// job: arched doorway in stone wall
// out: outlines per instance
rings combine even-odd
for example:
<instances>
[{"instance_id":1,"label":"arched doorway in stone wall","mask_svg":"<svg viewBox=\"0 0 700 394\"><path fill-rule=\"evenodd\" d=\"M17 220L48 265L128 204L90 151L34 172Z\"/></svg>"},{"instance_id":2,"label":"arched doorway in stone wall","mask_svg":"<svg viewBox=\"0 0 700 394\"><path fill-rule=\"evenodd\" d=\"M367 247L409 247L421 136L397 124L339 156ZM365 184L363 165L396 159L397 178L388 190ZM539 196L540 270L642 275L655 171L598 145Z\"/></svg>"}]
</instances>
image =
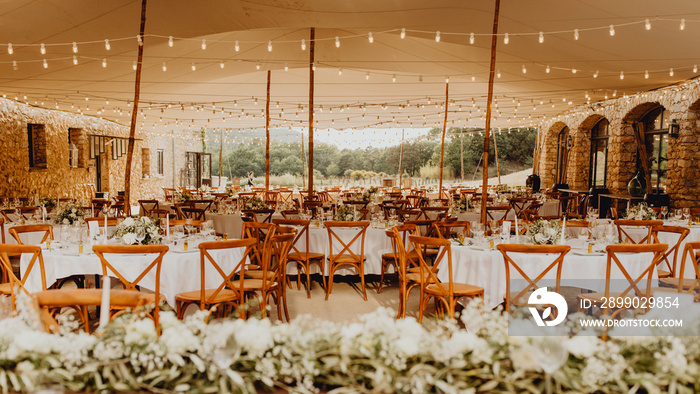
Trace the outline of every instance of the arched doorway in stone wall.
<instances>
[{"instance_id":1,"label":"arched doorway in stone wall","mask_svg":"<svg viewBox=\"0 0 700 394\"><path fill-rule=\"evenodd\" d=\"M579 129L587 134L590 142L587 157L588 171L587 188L607 188L608 162L608 152L610 133L610 124L609 120L601 115L596 114L588 117L581 125Z\"/></svg>"},{"instance_id":2,"label":"arched doorway in stone wall","mask_svg":"<svg viewBox=\"0 0 700 394\"><path fill-rule=\"evenodd\" d=\"M558 146L557 142L561 131L569 127L563 122L556 122L549 127L541 139L540 145L541 155L538 161L540 162L539 173L542 179L542 188L550 188L556 183L557 173Z\"/></svg>"},{"instance_id":3,"label":"arched doorway in stone wall","mask_svg":"<svg viewBox=\"0 0 700 394\"><path fill-rule=\"evenodd\" d=\"M623 117L620 132L610 137L609 154L613 159L614 164L609 170L609 176L613 181L615 190L625 192L627 183L639 171L646 168L649 172L645 177L653 187L664 188L666 183L668 160L667 156L668 146L668 113L659 102L648 102L636 106ZM646 156L647 164L643 163L642 156ZM639 149L640 144L643 148Z\"/></svg>"},{"instance_id":4,"label":"arched doorway in stone wall","mask_svg":"<svg viewBox=\"0 0 700 394\"><path fill-rule=\"evenodd\" d=\"M569 162L573 141L568 126L566 126L560 130L557 136L557 154L556 169L555 184L567 184L567 171L569 166Z\"/></svg>"}]
</instances>

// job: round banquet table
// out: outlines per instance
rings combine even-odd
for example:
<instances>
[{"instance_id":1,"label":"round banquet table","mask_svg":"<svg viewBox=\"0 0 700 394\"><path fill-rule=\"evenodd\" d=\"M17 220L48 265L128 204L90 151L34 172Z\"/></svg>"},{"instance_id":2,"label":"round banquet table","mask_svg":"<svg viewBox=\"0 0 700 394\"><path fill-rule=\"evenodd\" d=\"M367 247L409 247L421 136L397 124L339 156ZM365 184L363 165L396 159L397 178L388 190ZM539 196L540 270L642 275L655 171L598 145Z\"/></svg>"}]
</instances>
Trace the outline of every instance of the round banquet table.
<instances>
[{"instance_id":1,"label":"round banquet table","mask_svg":"<svg viewBox=\"0 0 700 394\"><path fill-rule=\"evenodd\" d=\"M484 288L485 306L494 308L503 302L506 291L506 275L504 258L498 250L482 249L469 246L461 246L452 244L452 271L453 280L458 283L466 283ZM598 292L604 292L607 262L606 254L587 254L583 249L573 249L577 245L578 240L569 240L572 250L565 256L562 267L561 285L579 287ZM649 253L642 254L619 254L620 260L633 278L637 277L644 271L653 255ZM544 268L555 259L556 255L540 255L510 254L523 268L528 273L537 268ZM627 283L623 273L613 265L611 277L614 281L613 288ZM439 266L438 278L443 282L447 282L450 278L446 259ZM551 281L556 280L556 270L552 269L543 279ZM658 286L658 279L654 270L652 287ZM516 270L511 269L512 279Z\"/></svg>"},{"instance_id":2,"label":"round banquet table","mask_svg":"<svg viewBox=\"0 0 700 394\"><path fill-rule=\"evenodd\" d=\"M179 293L199 290L201 285L200 256L196 243L190 242L189 251L183 251L182 246L173 247L164 255L161 267L161 276L160 291L165 297L168 304L175 306L175 296ZM75 275L102 275L102 270L99 258L86 245L84 254L78 254L76 247L49 251L43 250L47 288L60 279ZM135 280L157 255L113 255L105 255L109 262L128 280ZM232 251L226 250L213 250L209 252L224 270L233 269L243 256L244 248L237 248ZM25 286L30 293L42 290L40 272L36 265L27 278ZM222 277L211 264L207 264L205 274L207 288L216 288L223 282ZM155 291L155 267L138 283L141 287L151 291ZM20 271L23 278L31 256L24 254L20 261ZM118 282L118 279L112 279L112 283Z\"/></svg>"}]
</instances>

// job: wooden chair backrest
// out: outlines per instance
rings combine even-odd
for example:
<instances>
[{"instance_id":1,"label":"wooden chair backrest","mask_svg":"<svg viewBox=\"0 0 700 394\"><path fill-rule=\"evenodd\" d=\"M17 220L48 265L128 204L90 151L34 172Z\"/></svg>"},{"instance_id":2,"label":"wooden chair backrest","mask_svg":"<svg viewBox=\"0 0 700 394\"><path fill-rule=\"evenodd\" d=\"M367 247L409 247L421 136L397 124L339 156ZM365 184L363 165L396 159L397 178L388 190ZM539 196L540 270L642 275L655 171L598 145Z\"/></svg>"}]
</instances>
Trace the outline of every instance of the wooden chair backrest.
<instances>
[{"instance_id":1,"label":"wooden chair backrest","mask_svg":"<svg viewBox=\"0 0 700 394\"><path fill-rule=\"evenodd\" d=\"M681 250L680 246L690 233L689 229L685 227L675 226L661 226L652 226L652 235L653 243L661 243L659 240L659 233L670 233L678 235L678 239L674 245L665 252L662 259L671 274L671 277L675 277L676 271L678 254ZM672 254L672 262L668 259Z\"/></svg>"},{"instance_id":2,"label":"wooden chair backrest","mask_svg":"<svg viewBox=\"0 0 700 394\"><path fill-rule=\"evenodd\" d=\"M149 216L149 218L151 214L151 210L160 208L159 207L159 201L154 199L150 200L138 200L139 205L141 209L140 210L140 216Z\"/></svg>"},{"instance_id":3,"label":"wooden chair backrest","mask_svg":"<svg viewBox=\"0 0 700 394\"><path fill-rule=\"evenodd\" d=\"M486 209L487 220L506 220L508 214L512 206L508 205L503 205L501 206L487 206ZM494 212L503 212L503 216L498 218L494 217Z\"/></svg>"},{"instance_id":4,"label":"wooden chair backrest","mask_svg":"<svg viewBox=\"0 0 700 394\"><path fill-rule=\"evenodd\" d=\"M252 219L253 222L258 222L270 224L272 219L272 216L276 210L272 209L244 209L240 212Z\"/></svg>"},{"instance_id":5,"label":"wooden chair backrest","mask_svg":"<svg viewBox=\"0 0 700 394\"><path fill-rule=\"evenodd\" d=\"M419 219L423 213L424 212L419 209L402 209L396 211L397 217L398 215L400 221L405 222L419 220Z\"/></svg>"},{"instance_id":6,"label":"wooden chair backrest","mask_svg":"<svg viewBox=\"0 0 700 394\"><path fill-rule=\"evenodd\" d=\"M440 207L421 207L420 209L422 212L422 218L426 220L436 220L440 221L447 217L448 212L450 207L442 206Z\"/></svg>"},{"instance_id":7,"label":"wooden chair backrest","mask_svg":"<svg viewBox=\"0 0 700 394\"><path fill-rule=\"evenodd\" d=\"M688 268L688 264L691 264L695 274L695 278L694 283L685 290L686 293L696 295L698 290L700 290L700 242L686 242L679 271L678 278L685 278L685 272ZM678 286L678 292L684 292L684 286Z\"/></svg>"},{"instance_id":8,"label":"wooden chair backrest","mask_svg":"<svg viewBox=\"0 0 700 394\"><path fill-rule=\"evenodd\" d=\"M451 244L449 240L442 238L426 237L415 235L410 235L409 240L412 247L417 253L420 270L420 277L425 278L423 282L430 283L441 283L437 276L437 272L434 268L444 264L444 260L447 259L448 279L448 288L446 293L440 294L443 296L452 297L454 293L453 269L452 264ZM431 248L439 250L430 264L427 262L426 255L424 251Z\"/></svg>"},{"instance_id":9,"label":"wooden chair backrest","mask_svg":"<svg viewBox=\"0 0 700 394\"><path fill-rule=\"evenodd\" d=\"M540 287L539 282L551 271L555 268L556 272L555 292L559 292L560 286L562 266L564 257L570 250L570 246L562 245L533 245L499 244L498 249L504 257L506 276L506 303L505 310L509 311L512 304L522 305L527 303L526 300L522 302L521 298ZM535 269L531 270L523 266L513 259L513 254L541 254L545 259L549 253L557 255L552 262L545 265L539 266ZM519 275L518 279L524 279L528 284L516 294L513 300L511 297L511 269L514 269Z\"/></svg>"},{"instance_id":10,"label":"wooden chair backrest","mask_svg":"<svg viewBox=\"0 0 700 394\"><path fill-rule=\"evenodd\" d=\"M8 278L10 285L10 293L13 311L15 308L16 299L15 288L17 285L26 295L30 295L25 286L27 280L38 261L38 269L40 270L42 290L47 290L45 267L41 247L32 245L19 245L0 244L0 267L3 271L3 275ZM21 280L14 275L9 256L23 255L21 254L31 254L32 256L25 272Z\"/></svg>"},{"instance_id":11,"label":"wooden chair backrest","mask_svg":"<svg viewBox=\"0 0 700 394\"><path fill-rule=\"evenodd\" d=\"M619 292L619 289L615 289L615 297L638 296L651 296L652 281L653 275L656 270L657 265L661 263L664 253L668 248L667 244L621 244L617 245L610 245L606 247L607 256L606 283L604 295L607 299L611 293L611 274L614 266L623 274L629 285L624 291ZM618 253L653 253L653 257L645 269L636 277L632 277L623 263L619 260ZM638 285L646 278L646 287L642 291ZM604 308L603 313L608 313L609 308Z\"/></svg>"},{"instance_id":12,"label":"wooden chair backrest","mask_svg":"<svg viewBox=\"0 0 700 394\"><path fill-rule=\"evenodd\" d=\"M614 221L614 225L615 224L618 230L618 234L619 238L623 241L628 241L633 244L638 244L651 243L652 239L652 228L655 226L663 226L663 221L657 220L627 220L619 219ZM647 233L643 239L638 242L633 238L633 236L626 231L625 227L644 227L647 229Z\"/></svg>"},{"instance_id":13,"label":"wooden chair backrest","mask_svg":"<svg viewBox=\"0 0 700 394\"><path fill-rule=\"evenodd\" d=\"M244 289L245 266L250 260L256 240L251 238L244 238L246 239L211 242L204 242L199 244L200 256L201 281L200 292L200 307L202 308L207 304L211 304L225 287L237 292L239 300L244 300L245 287ZM232 269L224 270L209 252L212 250L235 249L237 248L245 248L241 258ZM206 291L206 264L210 264L221 277L222 282L207 298ZM237 284L234 278L238 273L240 277Z\"/></svg>"},{"instance_id":14,"label":"wooden chair backrest","mask_svg":"<svg viewBox=\"0 0 700 394\"><path fill-rule=\"evenodd\" d=\"M336 258L340 256L350 256L358 263L364 261L364 247L366 231L370 223L367 221L327 221L325 224L329 238L329 251L330 255L336 255ZM354 228L359 230L349 242L346 242L337 234L336 229L342 229L345 228L353 229ZM360 254L359 256L352 250L352 246L359 240L360 242ZM334 244L340 244L341 248L340 252L334 253Z\"/></svg>"},{"instance_id":15,"label":"wooden chair backrest","mask_svg":"<svg viewBox=\"0 0 700 394\"><path fill-rule=\"evenodd\" d=\"M29 233L39 232L43 232L42 240L38 243L45 243L47 239L54 240L53 231L53 226L46 224L38 224L36 225L27 225L15 226L8 229L9 234L14 238L19 245L24 245L20 237L20 234Z\"/></svg>"},{"instance_id":16,"label":"wooden chair backrest","mask_svg":"<svg viewBox=\"0 0 700 394\"><path fill-rule=\"evenodd\" d=\"M292 243L291 247L294 253L304 254L306 257L306 261L308 261L309 249L310 248L309 241L309 227L310 221L306 220L296 219L274 219L273 223L278 226L288 226L301 227L301 229L297 231ZM305 251L302 251L299 249L297 243L303 238L305 241Z\"/></svg>"},{"instance_id":17,"label":"wooden chair backrest","mask_svg":"<svg viewBox=\"0 0 700 394\"><path fill-rule=\"evenodd\" d=\"M471 225L469 221L444 221L442 222L437 222L433 223L434 228L434 232L441 238L445 238L450 239L461 234L465 237L471 237L470 226Z\"/></svg>"},{"instance_id":18,"label":"wooden chair backrest","mask_svg":"<svg viewBox=\"0 0 700 394\"><path fill-rule=\"evenodd\" d=\"M257 240L253 248L251 260L254 260L255 264L261 265L264 257L263 254L266 247L275 233L276 225L271 223L257 222L244 222L242 229L242 238L251 238Z\"/></svg>"},{"instance_id":19,"label":"wooden chair backrest","mask_svg":"<svg viewBox=\"0 0 700 394\"><path fill-rule=\"evenodd\" d=\"M413 220L405 221L404 224L411 224L416 225L418 229L418 233L417 235L430 237L434 235L433 232L433 223L437 222L434 220L429 220L422 219L418 220Z\"/></svg>"}]
</instances>

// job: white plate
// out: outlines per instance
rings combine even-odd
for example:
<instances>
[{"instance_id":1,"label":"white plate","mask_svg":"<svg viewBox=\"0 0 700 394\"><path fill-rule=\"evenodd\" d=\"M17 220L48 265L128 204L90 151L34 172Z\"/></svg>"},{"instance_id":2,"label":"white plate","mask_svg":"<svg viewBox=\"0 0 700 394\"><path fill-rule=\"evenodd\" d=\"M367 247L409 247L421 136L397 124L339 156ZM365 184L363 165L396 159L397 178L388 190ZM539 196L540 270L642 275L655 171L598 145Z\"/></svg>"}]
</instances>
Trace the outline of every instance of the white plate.
<instances>
[{"instance_id":1,"label":"white plate","mask_svg":"<svg viewBox=\"0 0 700 394\"><path fill-rule=\"evenodd\" d=\"M583 251L575 250L571 252L574 253L572 254L583 256L603 256L607 253L603 252L594 252L588 253L587 251Z\"/></svg>"}]
</instances>

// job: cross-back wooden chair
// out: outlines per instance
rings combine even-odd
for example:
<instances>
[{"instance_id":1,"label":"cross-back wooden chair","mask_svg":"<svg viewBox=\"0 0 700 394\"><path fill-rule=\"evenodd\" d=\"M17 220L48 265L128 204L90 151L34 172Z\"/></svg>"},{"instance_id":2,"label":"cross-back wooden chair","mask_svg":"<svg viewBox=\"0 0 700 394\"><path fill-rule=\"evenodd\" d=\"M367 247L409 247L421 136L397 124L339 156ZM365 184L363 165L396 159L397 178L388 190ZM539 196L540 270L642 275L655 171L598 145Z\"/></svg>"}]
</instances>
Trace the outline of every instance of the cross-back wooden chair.
<instances>
[{"instance_id":1,"label":"cross-back wooden chair","mask_svg":"<svg viewBox=\"0 0 700 394\"><path fill-rule=\"evenodd\" d=\"M273 214L275 213L275 209L243 209L241 212L253 222L258 222L270 224L272 219Z\"/></svg>"},{"instance_id":2,"label":"cross-back wooden chair","mask_svg":"<svg viewBox=\"0 0 700 394\"><path fill-rule=\"evenodd\" d=\"M582 300L589 300L591 307L600 305L612 296L619 300L615 304L640 305L640 302L633 302L635 298L652 296L651 292L654 272L663 259L664 253L668 248L668 244L620 244L606 246L607 258L607 263L605 283L605 289L603 293L597 292L593 293L579 294L577 303L579 312L584 310ZM620 260L618 255L623 253L653 253L653 257L648 262L645 269L638 276L632 276L624 265ZM611 279L613 268L617 271L621 272L624 277L626 287L623 291L619 292L611 290ZM604 315L610 314L614 317L627 308L616 308L615 312L611 312L612 308L601 308Z\"/></svg>"},{"instance_id":3,"label":"cross-back wooden chair","mask_svg":"<svg viewBox=\"0 0 700 394\"><path fill-rule=\"evenodd\" d=\"M445 219L448 215L449 207L443 206L438 207L420 207L422 214L421 218L427 220L440 221Z\"/></svg>"},{"instance_id":4,"label":"cross-back wooden chair","mask_svg":"<svg viewBox=\"0 0 700 394\"><path fill-rule=\"evenodd\" d=\"M393 227L391 230L387 230L386 233L392 243L392 252L382 254L382 264L380 282L377 293L381 293L384 281L384 276L390 265L393 266L398 274L400 283L401 282L403 273L402 269L405 271L410 268L418 268L417 255L415 251L406 250L405 247L410 246L408 238L411 235L418 235L418 227L414 224L404 224ZM406 254L403 268L401 267L397 248L394 246L395 241L389 233L393 234L393 230L395 230L400 238Z\"/></svg>"},{"instance_id":5,"label":"cross-back wooden chair","mask_svg":"<svg viewBox=\"0 0 700 394\"><path fill-rule=\"evenodd\" d=\"M503 205L499 206L486 206L486 212L487 220L491 221L492 220L506 220L509 212L511 209L511 205Z\"/></svg>"},{"instance_id":6,"label":"cross-back wooden chair","mask_svg":"<svg viewBox=\"0 0 700 394\"><path fill-rule=\"evenodd\" d=\"M159 201L154 199L146 199L142 200L138 200L138 201L140 208L140 216L145 216L150 217L151 215L151 211L154 209L158 209L159 207Z\"/></svg>"},{"instance_id":7,"label":"cross-back wooden chair","mask_svg":"<svg viewBox=\"0 0 700 394\"><path fill-rule=\"evenodd\" d=\"M407 300L411 290L416 286L421 286L420 273L409 273L407 269L408 263L408 259L405 245L410 245L407 238L405 243L396 227L385 231L385 232L391 243L393 252L392 254L398 275L399 281L399 301L397 318L404 318L406 315L406 308ZM380 285L378 292L382 289ZM413 281L410 275L414 276Z\"/></svg>"},{"instance_id":8,"label":"cross-back wooden chair","mask_svg":"<svg viewBox=\"0 0 700 394\"><path fill-rule=\"evenodd\" d=\"M42 320L46 331L52 333L58 333L58 324L51 311L69 307L75 310L84 326L84 330L89 333L89 320L88 307L92 306L97 307L101 306L103 291L100 289L51 289L34 293L32 295L41 310ZM149 297L142 293L127 290L111 289L109 293L110 302L110 306L120 310L135 309L149 304Z\"/></svg>"},{"instance_id":9,"label":"cross-back wooden chair","mask_svg":"<svg viewBox=\"0 0 700 394\"><path fill-rule=\"evenodd\" d=\"M53 226L46 224L40 224L36 225L26 225L10 227L8 230L8 232L15 240L20 246L25 244L21 239L20 235L30 233L43 233L41 240L38 244L42 244L47 240L54 240L53 230Z\"/></svg>"},{"instance_id":10,"label":"cross-back wooden chair","mask_svg":"<svg viewBox=\"0 0 700 394\"><path fill-rule=\"evenodd\" d=\"M570 246L562 245L533 245L499 244L498 249L504 257L506 277L505 311L509 312L512 306L517 307L522 307L528 304L529 295L538 288L541 287L541 283L551 271L555 271L556 276L555 285L555 291L559 292L560 288L561 274L564 257L571 250ZM522 264L517 257L518 254L538 254L542 256L542 260L547 262L533 266ZM511 289L511 280L523 281L524 287L517 289ZM554 258L546 255L554 255Z\"/></svg>"},{"instance_id":11,"label":"cross-back wooden chair","mask_svg":"<svg viewBox=\"0 0 700 394\"><path fill-rule=\"evenodd\" d=\"M292 199L293 191L291 190L280 190L279 192L278 199L278 203L288 204L292 204Z\"/></svg>"},{"instance_id":12,"label":"cross-back wooden chair","mask_svg":"<svg viewBox=\"0 0 700 394\"><path fill-rule=\"evenodd\" d=\"M109 276L118 278L125 290L132 291L139 291L140 284L144 277L155 270L155 278L154 293L144 293L146 297L149 297L149 303L155 304L152 316L156 327L158 328L160 304L165 301L164 297L160 294L160 276L163 257L169 249L167 245L93 245L93 250L100 260L102 268L102 272L103 276ZM142 255L144 254L156 257L146 266L136 278L132 279L127 278L124 274L126 270L110 262L108 256L119 255Z\"/></svg>"},{"instance_id":13,"label":"cross-back wooden chair","mask_svg":"<svg viewBox=\"0 0 700 394\"><path fill-rule=\"evenodd\" d=\"M436 311L441 310L440 305L446 309L448 318L455 319L457 301L463 297L473 298L478 297L483 301L484 289L480 287L468 284L455 282L453 278L453 266L451 248L451 243L448 239L416 236L408 236L413 248L417 252L420 269L421 287L421 297L418 321L422 322L423 315L431 297L435 299ZM421 251L426 249L437 249L438 253L434 256L432 265L428 264L426 255ZM439 282L436 269L448 269L448 282Z\"/></svg>"},{"instance_id":14,"label":"cross-back wooden chair","mask_svg":"<svg viewBox=\"0 0 700 394\"><path fill-rule=\"evenodd\" d=\"M14 216L9 216L11 215L15 215L16 210L11 208L7 208L9 209L1 209L0 212L5 222L9 223L13 223Z\"/></svg>"},{"instance_id":15,"label":"cross-back wooden chair","mask_svg":"<svg viewBox=\"0 0 700 394\"><path fill-rule=\"evenodd\" d=\"M281 213L284 219L290 219L294 220L299 218L299 213L300 213L298 209L292 209L290 210L285 210L281 211ZM274 218L273 221L274 223Z\"/></svg>"},{"instance_id":16,"label":"cross-back wooden chair","mask_svg":"<svg viewBox=\"0 0 700 394\"><path fill-rule=\"evenodd\" d=\"M200 290L181 293L176 296L176 312L179 318L182 319L188 306L192 304L198 305L200 310L210 309L215 306L219 315L225 315L229 308L240 306L245 299L245 292L248 290L245 285L245 277L246 265L252 255L256 240L252 238L244 238L246 239L211 242L204 242L199 244L200 256ZM244 248L239 260L237 254L234 259L239 261L234 265L226 269L212 256L211 251L227 250L231 252ZM213 274L217 279L223 281L216 287L207 286L206 272L213 272L207 269L208 265L219 275ZM241 318L245 316L241 307Z\"/></svg>"},{"instance_id":17,"label":"cross-back wooden chair","mask_svg":"<svg viewBox=\"0 0 700 394\"><path fill-rule=\"evenodd\" d=\"M469 221L443 221L433 223L434 229L434 234L437 234L438 237L448 239L457 238L461 235L464 237L471 237L470 227L471 225Z\"/></svg>"},{"instance_id":18,"label":"cross-back wooden chair","mask_svg":"<svg viewBox=\"0 0 700 394\"><path fill-rule=\"evenodd\" d=\"M350 266L356 268L360 278L363 296L364 300L367 301L364 272L364 263L366 258L364 252L366 230L369 226L369 221L327 221L325 224L328 234L329 240L329 272L328 283L326 289L326 299L327 301L333 286L334 273L339 266ZM342 229L355 230L357 231L348 243L341 235ZM356 245L356 241L360 243L359 254L352 249ZM340 247L336 247L334 253L334 244Z\"/></svg>"},{"instance_id":19,"label":"cross-back wooden chair","mask_svg":"<svg viewBox=\"0 0 700 394\"><path fill-rule=\"evenodd\" d=\"M399 221L404 222L414 221L419 219L422 215L423 212L419 209L402 209L396 211Z\"/></svg>"},{"instance_id":20,"label":"cross-back wooden chair","mask_svg":"<svg viewBox=\"0 0 700 394\"><path fill-rule=\"evenodd\" d=\"M433 233L434 229L432 225L437 221L431 220L419 219L421 220L409 220L404 222L404 224L412 224L416 225L418 229L418 233L417 235L430 237L436 235Z\"/></svg>"},{"instance_id":21,"label":"cross-back wooden chair","mask_svg":"<svg viewBox=\"0 0 700 394\"><path fill-rule=\"evenodd\" d=\"M509 201L511 208L514 212L518 218L523 219L526 217L522 211L527 208L537 200L533 197L511 197Z\"/></svg>"},{"instance_id":22,"label":"cross-back wooden chair","mask_svg":"<svg viewBox=\"0 0 700 394\"><path fill-rule=\"evenodd\" d=\"M678 238L673 246L666 251L662 259L662 263L665 263L665 267L662 265L656 269L659 278L676 277L676 270L678 258L678 254L683 252L681 246L690 233L690 229L678 226L660 226L652 226L652 243L661 243L659 236L665 237L667 235L672 237L674 233Z\"/></svg>"},{"instance_id":23,"label":"cross-back wooden chair","mask_svg":"<svg viewBox=\"0 0 700 394\"><path fill-rule=\"evenodd\" d=\"M270 241L271 237L275 234L276 225L271 223L253 222L244 222L243 225L241 235L242 238L252 238L256 240L256 242L251 255L251 264L257 266L249 269L258 269L262 265L264 249Z\"/></svg>"},{"instance_id":24,"label":"cross-back wooden chair","mask_svg":"<svg viewBox=\"0 0 700 394\"><path fill-rule=\"evenodd\" d=\"M298 228L289 252L287 256L287 261L297 264L297 289L300 289L301 277L302 271L306 277L306 284L307 298L310 298L310 290L311 286L310 275L310 269L312 264L317 264L320 270L322 284L324 288L327 286L325 280L324 268L325 264L324 260L325 256L321 253L310 251L309 232L309 227L310 221L298 219L274 219L273 223L279 226L292 226ZM305 245L302 248L301 244Z\"/></svg>"},{"instance_id":25,"label":"cross-back wooden chair","mask_svg":"<svg viewBox=\"0 0 700 394\"><path fill-rule=\"evenodd\" d=\"M0 267L3 271L3 275L8 280L0 284L0 295L9 295L11 299L12 310L16 310L16 296L15 289L16 287L25 294L30 295L25 286L25 283L32 273L33 269L39 269L41 280L42 290L46 290L47 288L44 262L41 247L33 245L19 245L0 244ZM23 254L31 254L32 256L28 264L22 279L19 279L13 272L9 256L20 256Z\"/></svg>"},{"instance_id":26,"label":"cross-back wooden chair","mask_svg":"<svg viewBox=\"0 0 700 394\"><path fill-rule=\"evenodd\" d=\"M660 286L668 288L675 288L680 293L686 293L694 295L696 302L698 301L698 292L700 292L700 242L688 242L685 245L679 271L679 275L675 277L660 278L659 281ZM686 269L695 274L694 278L686 278Z\"/></svg>"},{"instance_id":27,"label":"cross-back wooden chair","mask_svg":"<svg viewBox=\"0 0 700 394\"><path fill-rule=\"evenodd\" d=\"M655 226L663 226L663 221L657 220L629 220L619 219L614 221L618 231L619 238L624 242L629 242L633 244L638 244L651 243L652 239L652 228ZM637 241L637 238L628 232L628 227L632 227L645 228L647 231L646 235L641 240Z\"/></svg>"},{"instance_id":28,"label":"cross-back wooden chair","mask_svg":"<svg viewBox=\"0 0 700 394\"><path fill-rule=\"evenodd\" d=\"M169 212L169 210L161 208L154 208L149 211L149 217L152 219L164 219L168 216L171 220L176 218L176 214Z\"/></svg>"}]
</instances>

